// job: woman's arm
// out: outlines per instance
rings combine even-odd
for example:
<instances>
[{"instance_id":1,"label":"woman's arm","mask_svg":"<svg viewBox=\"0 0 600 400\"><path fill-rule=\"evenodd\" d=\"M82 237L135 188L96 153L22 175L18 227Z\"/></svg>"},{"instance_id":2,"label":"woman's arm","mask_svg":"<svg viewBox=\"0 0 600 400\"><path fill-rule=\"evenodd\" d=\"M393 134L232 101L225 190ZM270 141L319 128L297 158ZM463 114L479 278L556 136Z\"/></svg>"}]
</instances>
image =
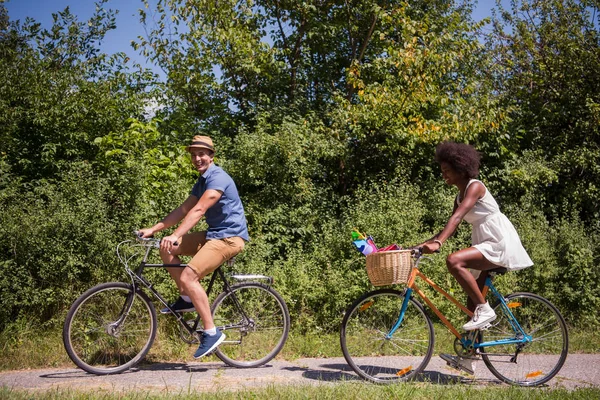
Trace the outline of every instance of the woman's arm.
<instances>
[{"instance_id":1,"label":"woman's arm","mask_svg":"<svg viewBox=\"0 0 600 400\"><path fill-rule=\"evenodd\" d=\"M417 245L411 246L411 248L419 248L423 247L426 243L431 243L438 238L442 231L441 231L432 236L432 237ZM453 215L458 206L457 200L455 199L452 213Z\"/></svg>"},{"instance_id":2,"label":"woman's arm","mask_svg":"<svg viewBox=\"0 0 600 400\"><path fill-rule=\"evenodd\" d=\"M440 248L443 243L454 233L466 214L471 210L479 199L485 195L485 186L478 182L474 182L468 187L463 200L458 206L455 202L453 213L443 230L431 239L424 243L422 247L424 253L432 253Z\"/></svg>"}]
</instances>

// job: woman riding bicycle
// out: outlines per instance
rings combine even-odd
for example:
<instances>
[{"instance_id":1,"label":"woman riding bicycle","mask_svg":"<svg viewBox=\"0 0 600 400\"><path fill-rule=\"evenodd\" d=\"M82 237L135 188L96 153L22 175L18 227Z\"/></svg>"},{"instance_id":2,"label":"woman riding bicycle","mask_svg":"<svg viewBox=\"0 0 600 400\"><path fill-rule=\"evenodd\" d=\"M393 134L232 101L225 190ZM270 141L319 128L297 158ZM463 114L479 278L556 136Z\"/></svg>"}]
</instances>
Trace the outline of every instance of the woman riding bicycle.
<instances>
[{"instance_id":1,"label":"woman riding bicycle","mask_svg":"<svg viewBox=\"0 0 600 400\"><path fill-rule=\"evenodd\" d=\"M471 320L463 326L463 330L470 331L484 327L496 318L495 312L485 300L481 292L488 274L487 271L501 267L511 270L517 270L534 265L522 245L516 230L504 214L500 212L498 205L483 183L475 179L479 173L480 155L471 145L449 142L443 142L436 147L435 159L441 168L443 178L446 183L457 187L459 191L456 198L452 215L443 230L421 245L424 253L431 253L440 249L443 244L455 231L463 219L472 225L472 247L462 249L449 255L446 260L447 268L468 295L467 307L475 313Z\"/></svg>"}]
</instances>

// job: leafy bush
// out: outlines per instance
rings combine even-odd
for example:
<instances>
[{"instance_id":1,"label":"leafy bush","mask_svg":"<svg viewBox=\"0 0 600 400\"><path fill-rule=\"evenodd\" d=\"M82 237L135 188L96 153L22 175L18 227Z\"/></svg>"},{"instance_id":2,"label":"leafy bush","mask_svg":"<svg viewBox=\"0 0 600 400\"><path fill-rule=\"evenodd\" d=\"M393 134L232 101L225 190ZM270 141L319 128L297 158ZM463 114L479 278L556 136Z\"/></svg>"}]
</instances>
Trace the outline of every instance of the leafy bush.
<instances>
[{"instance_id":1,"label":"leafy bush","mask_svg":"<svg viewBox=\"0 0 600 400\"><path fill-rule=\"evenodd\" d=\"M56 312L61 311L93 281L112 279L116 276L114 249L120 228L110 219L110 205L103 201L107 192L106 182L95 176L89 164L82 163L74 166L63 182L40 181L35 185L16 185L3 189L0 213L3 222L0 228L0 253L8 256L1 261L0 291L4 294L0 300L0 325L21 315L27 315L45 320L56 316Z\"/></svg>"}]
</instances>

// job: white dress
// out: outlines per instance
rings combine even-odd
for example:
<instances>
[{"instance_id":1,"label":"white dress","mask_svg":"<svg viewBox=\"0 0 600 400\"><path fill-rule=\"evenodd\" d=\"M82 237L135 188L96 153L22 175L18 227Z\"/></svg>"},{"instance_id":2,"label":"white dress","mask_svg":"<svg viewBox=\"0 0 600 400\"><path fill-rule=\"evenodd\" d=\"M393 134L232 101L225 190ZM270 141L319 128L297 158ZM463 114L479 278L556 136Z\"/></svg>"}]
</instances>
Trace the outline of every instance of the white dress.
<instances>
[{"instance_id":1,"label":"white dress","mask_svg":"<svg viewBox=\"0 0 600 400\"><path fill-rule=\"evenodd\" d=\"M506 268L509 270L516 270L528 267L533 265L533 263L522 245L519 237L513 225L504 214L500 212L498 204L486 188L484 196L477 201L472 209L464 216L464 220L472 225L472 245L480 251L486 259L495 264ZM467 185L467 189L473 182L479 182L483 185L481 181L471 179ZM456 199L459 205L461 201L459 194Z\"/></svg>"}]
</instances>

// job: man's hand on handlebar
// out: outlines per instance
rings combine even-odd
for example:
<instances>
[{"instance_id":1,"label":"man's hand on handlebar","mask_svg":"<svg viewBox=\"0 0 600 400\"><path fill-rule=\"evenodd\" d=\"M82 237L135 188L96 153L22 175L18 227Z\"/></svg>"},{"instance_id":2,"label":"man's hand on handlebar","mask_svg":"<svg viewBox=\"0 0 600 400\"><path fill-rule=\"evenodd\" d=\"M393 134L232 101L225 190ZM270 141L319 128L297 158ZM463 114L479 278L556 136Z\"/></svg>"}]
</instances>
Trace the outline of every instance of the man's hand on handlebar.
<instances>
[{"instance_id":1,"label":"man's hand on handlebar","mask_svg":"<svg viewBox=\"0 0 600 400\"><path fill-rule=\"evenodd\" d=\"M136 233L138 237L143 238L148 238L153 237L154 233L151 228L143 228L145 229L140 229L134 232Z\"/></svg>"},{"instance_id":2,"label":"man's hand on handlebar","mask_svg":"<svg viewBox=\"0 0 600 400\"><path fill-rule=\"evenodd\" d=\"M171 252L174 248L178 247L179 243L178 244L179 237L175 235L170 235L163 238L162 239L160 245L161 250L165 251L171 254Z\"/></svg>"}]
</instances>

